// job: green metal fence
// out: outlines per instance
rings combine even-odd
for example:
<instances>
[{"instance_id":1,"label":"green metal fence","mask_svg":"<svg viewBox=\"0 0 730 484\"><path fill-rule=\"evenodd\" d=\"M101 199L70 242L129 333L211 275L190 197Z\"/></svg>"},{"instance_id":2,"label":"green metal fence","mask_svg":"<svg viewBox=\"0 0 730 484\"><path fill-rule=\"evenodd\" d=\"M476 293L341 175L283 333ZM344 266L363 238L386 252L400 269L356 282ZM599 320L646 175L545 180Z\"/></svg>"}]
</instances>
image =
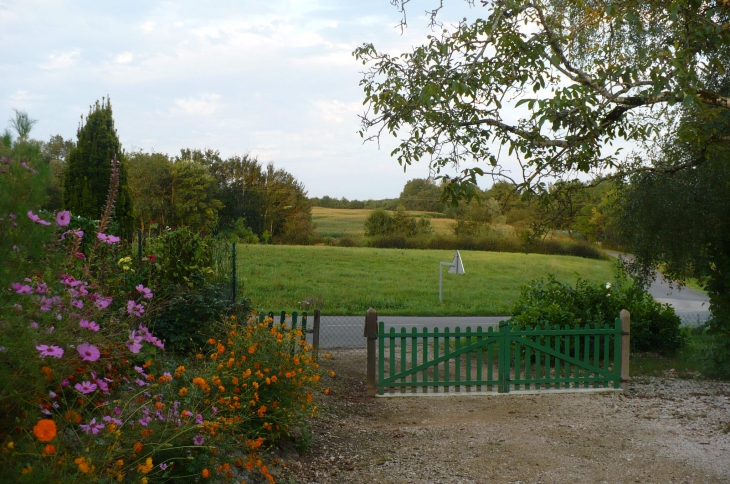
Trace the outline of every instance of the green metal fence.
<instances>
[{"instance_id":1,"label":"green metal fence","mask_svg":"<svg viewBox=\"0 0 730 484\"><path fill-rule=\"evenodd\" d=\"M477 327L474 331L470 328L419 329L391 328L386 332L384 322L379 323L377 338L378 344L378 368L377 391L379 395L430 393L508 393L512 391L535 390L619 389L621 380L621 347L622 333L621 320L617 318L614 325L602 324L568 327L549 326L544 328L538 325L521 330L511 328L509 322L501 322L498 329Z\"/></svg>"}]
</instances>

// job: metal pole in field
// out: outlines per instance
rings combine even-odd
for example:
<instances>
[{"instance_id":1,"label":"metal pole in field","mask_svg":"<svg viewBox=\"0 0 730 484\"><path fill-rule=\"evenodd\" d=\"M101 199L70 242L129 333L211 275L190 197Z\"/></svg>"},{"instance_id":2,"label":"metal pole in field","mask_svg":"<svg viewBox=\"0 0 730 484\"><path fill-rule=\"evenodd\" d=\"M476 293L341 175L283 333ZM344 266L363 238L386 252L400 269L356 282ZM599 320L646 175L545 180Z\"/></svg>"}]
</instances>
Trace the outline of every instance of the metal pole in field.
<instances>
[{"instance_id":1,"label":"metal pole in field","mask_svg":"<svg viewBox=\"0 0 730 484\"><path fill-rule=\"evenodd\" d=\"M236 300L237 288L236 260L237 258L236 249L236 244L234 241L232 244L232 288L231 301L235 303Z\"/></svg>"},{"instance_id":2,"label":"metal pole in field","mask_svg":"<svg viewBox=\"0 0 730 484\"><path fill-rule=\"evenodd\" d=\"M320 333L321 313L319 309L316 309L314 313L314 317L312 333L313 337L313 352L317 358L318 354L320 343Z\"/></svg>"},{"instance_id":3,"label":"metal pole in field","mask_svg":"<svg viewBox=\"0 0 730 484\"><path fill-rule=\"evenodd\" d=\"M367 339L367 396L375 397L377 391L376 368L376 348L378 333L377 311L370 307L366 314L365 320L364 335Z\"/></svg>"},{"instance_id":4,"label":"metal pole in field","mask_svg":"<svg viewBox=\"0 0 730 484\"><path fill-rule=\"evenodd\" d=\"M442 289L443 271L442 273L443 266L449 267L449 273L461 274L465 273L463 265L459 251L457 250L451 263L445 262L441 262L439 268L439 302L442 302Z\"/></svg>"}]
</instances>

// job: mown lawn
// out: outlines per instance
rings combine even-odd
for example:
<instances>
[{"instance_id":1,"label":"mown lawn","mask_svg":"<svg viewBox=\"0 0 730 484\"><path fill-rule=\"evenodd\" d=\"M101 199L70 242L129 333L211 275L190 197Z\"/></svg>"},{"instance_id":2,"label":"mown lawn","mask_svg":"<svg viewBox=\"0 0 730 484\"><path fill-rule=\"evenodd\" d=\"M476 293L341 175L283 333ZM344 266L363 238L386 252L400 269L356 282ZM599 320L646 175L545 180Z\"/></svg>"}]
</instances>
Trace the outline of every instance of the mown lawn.
<instances>
[{"instance_id":1,"label":"mown lawn","mask_svg":"<svg viewBox=\"0 0 730 484\"><path fill-rule=\"evenodd\" d=\"M322 302L320 309L328 315L360 315L373 306L383 315L508 315L522 285L534 278L555 274L559 280L574 283L578 276L591 281L604 282L613 279L613 262L572 257L531 254L461 251L466 274L462 275L448 274L444 267L443 304L438 302L439 263L452 261L453 251L358 248L312 246L238 245L238 265L239 283L256 308L267 311L300 310L300 301L313 298Z\"/></svg>"}]
</instances>

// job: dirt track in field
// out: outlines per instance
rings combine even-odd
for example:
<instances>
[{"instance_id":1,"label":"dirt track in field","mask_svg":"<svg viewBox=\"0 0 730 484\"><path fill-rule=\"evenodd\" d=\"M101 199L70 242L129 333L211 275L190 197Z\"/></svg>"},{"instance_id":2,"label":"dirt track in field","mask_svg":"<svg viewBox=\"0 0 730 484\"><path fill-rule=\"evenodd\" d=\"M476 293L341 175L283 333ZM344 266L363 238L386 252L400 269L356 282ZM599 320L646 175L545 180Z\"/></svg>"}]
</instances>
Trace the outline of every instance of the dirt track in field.
<instances>
[{"instance_id":1,"label":"dirt track in field","mask_svg":"<svg viewBox=\"0 0 730 484\"><path fill-rule=\"evenodd\" d=\"M368 398L365 394L363 352L332 352L333 358L322 362L324 367L338 374L331 382L332 393L320 398L320 415L314 422L312 446L308 454L290 460L280 472L278 482L315 483L488 483L495 482L556 483L730 483L730 383L681 380L671 377L633 381L630 394L560 394L481 396Z\"/></svg>"}]
</instances>

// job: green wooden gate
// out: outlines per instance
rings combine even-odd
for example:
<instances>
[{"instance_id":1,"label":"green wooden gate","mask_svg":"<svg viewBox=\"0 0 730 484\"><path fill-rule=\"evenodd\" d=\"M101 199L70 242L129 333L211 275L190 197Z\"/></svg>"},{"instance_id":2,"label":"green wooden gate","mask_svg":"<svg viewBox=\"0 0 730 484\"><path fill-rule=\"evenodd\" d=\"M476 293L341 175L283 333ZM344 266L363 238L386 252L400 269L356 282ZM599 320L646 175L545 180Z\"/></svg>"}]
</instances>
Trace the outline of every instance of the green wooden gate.
<instances>
[{"instance_id":1,"label":"green wooden gate","mask_svg":"<svg viewBox=\"0 0 730 484\"><path fill-rule=\"evenodd\" d=\"M409 333L405 328L385 330L384 322L380 322L378 329L378 368L377 395L452 393L507 393L515 391L598 389L619 389L621 378L621 345L622 337L621 320L616 318L615 324L591 325L568 327L551 326L545 327L537 326L519 330L512 329L507 321L500 322L498 332L492 327L461 330L459 327L430 330L413 328Z\"/></svg>"}]
</instances>

